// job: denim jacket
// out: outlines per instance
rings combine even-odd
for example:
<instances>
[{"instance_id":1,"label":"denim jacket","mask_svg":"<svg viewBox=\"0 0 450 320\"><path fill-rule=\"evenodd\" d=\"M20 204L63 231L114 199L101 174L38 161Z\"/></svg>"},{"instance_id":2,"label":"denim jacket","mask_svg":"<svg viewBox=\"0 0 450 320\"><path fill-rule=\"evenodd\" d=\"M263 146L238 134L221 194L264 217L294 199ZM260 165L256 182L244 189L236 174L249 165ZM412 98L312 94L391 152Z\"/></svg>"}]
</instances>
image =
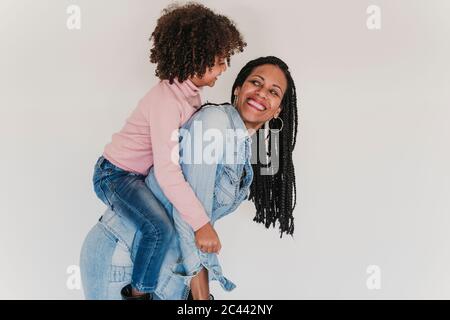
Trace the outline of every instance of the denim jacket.
<instances>
[{"instance_id":1,"label":"denim jacket","mask_svg":"<svg viewBox=\"0 0 450 320\"><path fill-rule=\"evenodd\" d=\"M231 104L222 105L207 105L200 109L180 130L179 138L180 146L180 164L184 175L208 214L213 225L219 219L234 211L248 197L249 188L253 178L253 171L250 163L251 155L251 139L239 114ZM224 276L218 258L216 254L204 253L197 249L193 230L181 217L179 213L168 200L157 183L153 169L151 169L145 182L165 208L173 220L177 233L172 240L160 271L157 288L155 292L159 298L173 300L186 299L189 292L189 282L200 271L203 266L208 269L209 279L218 281L225 290L229 291L235 288L235 284ZM130 251L132 260L140 234L129 222L112 211L107 209L100 222L105 230L113 234Z\"/></svg>"}]
</instances>

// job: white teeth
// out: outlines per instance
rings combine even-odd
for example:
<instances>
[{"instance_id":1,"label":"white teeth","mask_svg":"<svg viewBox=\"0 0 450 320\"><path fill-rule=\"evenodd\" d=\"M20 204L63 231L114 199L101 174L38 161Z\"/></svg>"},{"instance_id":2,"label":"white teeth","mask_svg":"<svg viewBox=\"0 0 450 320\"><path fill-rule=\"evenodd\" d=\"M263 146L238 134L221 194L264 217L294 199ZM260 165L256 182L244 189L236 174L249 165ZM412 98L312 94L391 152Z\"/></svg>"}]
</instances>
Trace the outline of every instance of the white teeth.
<instances>
[{"instance_id":1,"label":"white teeth","mask_svg":"<svg viewBox=\"0 0 450 320\"><path fill-rule=\"evenodd\" d=\"M262 111L266 110L266 108L260 104L255 101L251 99L247 102L250 104L255 107L259 110Z\"/></svg>"}]
</instances>

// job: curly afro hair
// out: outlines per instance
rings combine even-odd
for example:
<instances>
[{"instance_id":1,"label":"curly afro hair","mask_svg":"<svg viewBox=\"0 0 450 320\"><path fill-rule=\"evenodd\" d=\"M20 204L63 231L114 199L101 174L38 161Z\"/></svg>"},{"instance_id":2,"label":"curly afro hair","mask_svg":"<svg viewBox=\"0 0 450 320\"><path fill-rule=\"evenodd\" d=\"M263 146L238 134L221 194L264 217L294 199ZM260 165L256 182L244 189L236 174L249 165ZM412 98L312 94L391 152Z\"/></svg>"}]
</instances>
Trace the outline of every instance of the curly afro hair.
<instances>
[{"instance_id":1,"label":"curly afro hair","mask_svg":"<svg viewBox=\"0 0 450 320\"><path fill-rule=\"evenodd\" d=\"M173 4L163 10L162 16L158 19L156 27L149 40L154 42L150 52L150 61L157 64L155 75L162 80L168 79L172 85L175 78L182 82L194 75L202 77L208 69L214 66L216 56L226 59L229 66L231 56L238 52L242 52L246 44L233 22L225 16L217 14L208 8L198 3L191 2L184 5Z\"/></svg>"}]
</instances>

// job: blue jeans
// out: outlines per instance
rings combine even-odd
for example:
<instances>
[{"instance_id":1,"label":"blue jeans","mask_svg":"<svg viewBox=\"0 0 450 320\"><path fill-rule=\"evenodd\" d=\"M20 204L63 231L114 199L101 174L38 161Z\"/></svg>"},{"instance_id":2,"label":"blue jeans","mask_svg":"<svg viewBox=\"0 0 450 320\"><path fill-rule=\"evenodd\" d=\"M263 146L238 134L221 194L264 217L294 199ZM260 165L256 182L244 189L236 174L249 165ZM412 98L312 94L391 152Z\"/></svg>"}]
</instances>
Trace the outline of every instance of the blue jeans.
<instances>
[{"instance_id":1,"label":"blue jeans","mask_svg":"<svg viewBox=\"0 0 450 320\"><path fill-rule=\"evenodd\" d=\"M141 236L141 232L124 216L108 208L97 224L91 230L84 241L80 257L80 268L84 292L86 299L120 299L120 288L130 281ZM145 180L146 185L166 210L168 216L174 221L175 233L171 240L159 273L158 284L153 296L163 300L172 300L187 299L191 280L202 267L207 267L210 280L218 280L223 288L229 292L236 286L223 275L217 254L208 254L199 251L195 244L195 239L192 228L187 224L165 196L158 184L152 168ZM253 173L250 161L251 157L251 139L232 139L236 145L234 154L238 159L233 163L226 162L226 154L216 165L203 163L190 165L181 161L181 168L186 179L203 205L213 224L218 220L233 212L247 197L253 177ZM190 119L184 126L188 131L181 131L180 154L190 152L195 155L195 144L189 144L182 134L204 137L203 133L195 130L220 130L225 137L226 129L245 129L245 125L236 109L231 106L205 106ZM201 120L203 125L196 129L191 120Z\"/></svg>"},{"instance_id":2,"label":"blue jeans","mask_svg":"<svg viewBox=\"0 0 450 320\"><path fill-rule=\"evenodd\" d=\"M144 175L129 172L117 167L102 156L98 160L96 164L93 178L94 190L97 195L104 203L118 214L124 217L130 221L142 235L139 241L133 267L131 282L131 286L142 292L154 292L157 286L158 277L160 269L172 237L174 234L173 222L167 214L164 208L146 185Z\"/></svg>"},{"instance_id":3,"label":"blue jeans","mask_svg":"<svg viewBox=\"0 0 450 320\"><path fill-rule=\"evenodd\" d=\"M134 257L136 246L132 244L134 239L140 238L133 232L127 232L128 228L134 231L134 226L128 224L128 221L120 217L113 211L107 210L100 221L92 228L84 240L81 252L80 261L81 276L85 298L89 300L121 300L122 298L120 293L122 288L131 282L133 267L132 257ZM153 300L159 300L157 293L153 292ZM121 235L126 236L123 239ZM160 280L157 285L160 286Z\"/></svg>"}]
</instances>

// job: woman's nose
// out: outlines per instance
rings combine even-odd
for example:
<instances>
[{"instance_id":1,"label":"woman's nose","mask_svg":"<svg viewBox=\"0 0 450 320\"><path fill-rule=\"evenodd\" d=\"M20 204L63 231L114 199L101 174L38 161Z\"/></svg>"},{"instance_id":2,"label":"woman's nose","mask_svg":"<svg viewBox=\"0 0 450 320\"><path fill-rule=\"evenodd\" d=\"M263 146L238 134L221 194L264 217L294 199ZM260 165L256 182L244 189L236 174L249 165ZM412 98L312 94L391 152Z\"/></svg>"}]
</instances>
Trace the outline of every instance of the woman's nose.
<instances>
[{"instance_id":1,"label":"woman's nose","mask_svg":"<svg viewBox=\"0 0 450 320\"><path fill-rule=\"evenodd\" d=\"M262 98L265 99L267 99L267 94L266 94L264 89L262 88L261 88L257 91L257 95Z\"/></svg>"}]
</instances>

